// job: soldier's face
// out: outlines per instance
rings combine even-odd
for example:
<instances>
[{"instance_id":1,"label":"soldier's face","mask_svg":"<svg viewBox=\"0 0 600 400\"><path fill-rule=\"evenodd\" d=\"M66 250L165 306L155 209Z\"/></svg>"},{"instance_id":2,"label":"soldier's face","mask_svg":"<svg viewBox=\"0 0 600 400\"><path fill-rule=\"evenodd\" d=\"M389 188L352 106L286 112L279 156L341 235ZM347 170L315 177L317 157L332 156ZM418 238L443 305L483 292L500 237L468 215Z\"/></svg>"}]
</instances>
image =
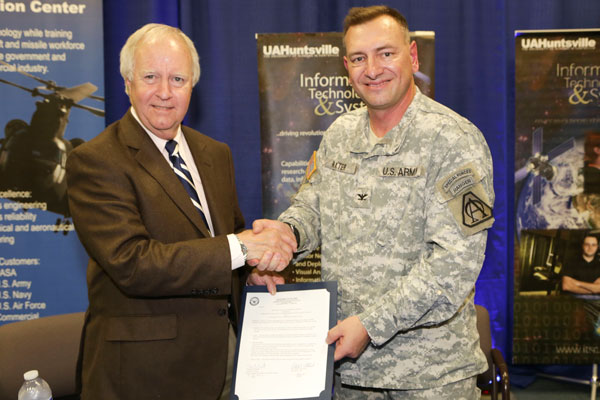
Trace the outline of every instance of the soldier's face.
<instances>
[{"instance_id":1,"label":"soldier's face","mask_svg":"<svg viewBox=\"0 0 600 400\"><path fill-rule=\"evenodd\" d=\"M396 20L389 16L385 15L362 24L353 26L349 28L344 38L346 49L344 64L348 72L350 81L354 89L369 108L375 110L386 110L407 102L412 99L413 75L418 69L417 47L415 41L409 44L405 36L406 32Z\"/></svg>"},{"instance_id":2,"label":"soldier's face","mask_svg":"<svg viewBox=\"0 0 600 400\"><path fill-rule=\"evenodd\" d=\"M143 43L136 51L133 77L133 81L126 80L131 103L144 126L158 137L168 140L174 138L188 108L192 90L192 61L188 50L182 40L174 37L165 37Z\"/></svg>"}]
</instances>

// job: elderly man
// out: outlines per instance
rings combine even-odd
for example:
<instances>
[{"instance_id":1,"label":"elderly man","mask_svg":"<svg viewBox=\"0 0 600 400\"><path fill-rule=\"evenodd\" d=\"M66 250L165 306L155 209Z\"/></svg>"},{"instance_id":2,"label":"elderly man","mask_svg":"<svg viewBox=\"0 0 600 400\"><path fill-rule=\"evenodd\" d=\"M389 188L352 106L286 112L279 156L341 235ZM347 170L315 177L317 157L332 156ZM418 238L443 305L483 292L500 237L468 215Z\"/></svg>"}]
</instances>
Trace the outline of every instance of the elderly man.
<instances>
[{"instance_id":1,"label":"elderly man","mask_svg":"<svg viewBox=\"0 0 600 400\"><path fill-rule=\"evenodd\" d=\"M337 399L479 399L475 376L488 368L479 346L474 303L474 286L483 262L486 244L486 231L492 224L493 189L491 155L481 132L466 119L420 93L412 77L419 67L416 43L410 41L407 21L397 10L382 6L350 9L344 23L345 63L351 84L367 107L341 115L325 132L311 170L289 208L278 219L291 227L263 219L254 223L255 233L267 227L296 232L300 259L321 244L323 280L338 280L338 317L342 320L328 334L327 343L336 343L335 359L339 361L336 373L335 394Z\"/></svg>"},{"instance_id":2,"label":"elderly man","mask_svg":"<svg viewBox=\"0 0 600 400\"><path fill-rule=\"evenodd\" d=\"M77 233L90 257L87 276L89 299L82 344L82 399L207 399L228 398L227 370L231 368L235 338L234 331L241 287L246 278L245 261L255 265L266 251L269 262L258 266L264 271L281 270L287 265L296 246L293 235L272 230L258 234L243 230L244 221L238 205L231 153L227 146L180 124L187 111L192 90L200 75L199 59L193 44L179 29L151 23L132 34L121 51L121 71L132 106L126 114L91 141L80 146L70 154L67 164L69 202ZM252 274L249 284L262 284L261 274Z\"/></svg>"}]
</instances>

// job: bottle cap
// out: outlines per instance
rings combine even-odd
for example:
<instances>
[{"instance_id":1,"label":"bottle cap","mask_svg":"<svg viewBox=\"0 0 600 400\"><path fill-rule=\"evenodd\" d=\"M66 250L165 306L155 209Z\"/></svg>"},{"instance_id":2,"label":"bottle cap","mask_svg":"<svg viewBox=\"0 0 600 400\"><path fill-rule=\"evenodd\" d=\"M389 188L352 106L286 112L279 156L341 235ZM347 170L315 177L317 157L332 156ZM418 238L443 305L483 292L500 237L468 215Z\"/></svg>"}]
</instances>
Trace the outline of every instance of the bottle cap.
<instances>
[{"instance_id":1,"label":"bottle cap","mask_svg":"<svg viewBox=\"0 0 600 400\"><path fill-rule=\"evenodd\" d=\"M27 380L33 380L37 378L38 378L39 375L38 370L31 370L24 373L24 379Z\"/></svg>"}]
</instances>

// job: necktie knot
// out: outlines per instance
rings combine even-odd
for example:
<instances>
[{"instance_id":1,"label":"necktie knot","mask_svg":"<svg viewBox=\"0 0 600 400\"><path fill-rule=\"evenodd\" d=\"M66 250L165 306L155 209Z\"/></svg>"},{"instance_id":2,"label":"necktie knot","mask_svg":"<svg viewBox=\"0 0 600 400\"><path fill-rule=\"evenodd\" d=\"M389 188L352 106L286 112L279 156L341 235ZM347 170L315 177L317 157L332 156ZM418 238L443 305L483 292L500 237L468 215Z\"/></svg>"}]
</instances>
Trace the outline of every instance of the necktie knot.
<instances>
[{"instance_id":1,"label":"necktie knot","mask_svg":"<svg viewBox=\"0 0 600 400\"><path fill-rule=\"evenodd\" d=\"M172 139L165 144L165 147L168 152L170 156L172 156L178 152L178 142Z\"/></svg>"}]
</instances>

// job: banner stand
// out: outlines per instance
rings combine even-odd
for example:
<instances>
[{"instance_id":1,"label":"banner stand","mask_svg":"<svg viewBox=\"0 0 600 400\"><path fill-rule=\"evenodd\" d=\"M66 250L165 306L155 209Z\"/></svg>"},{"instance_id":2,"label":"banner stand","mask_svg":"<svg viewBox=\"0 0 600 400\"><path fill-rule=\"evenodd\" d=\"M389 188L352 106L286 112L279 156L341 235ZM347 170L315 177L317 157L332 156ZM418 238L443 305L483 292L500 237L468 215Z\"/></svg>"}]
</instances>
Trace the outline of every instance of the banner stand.
<instances>
[{"instance_id":1,"label":"banner stand","mask_svg":"<svg viewBox=\"0 0 600 400\"><path fill-rule=\"evenodd\" d=\"M592 375L589 380L579 379L541 373L535 374L538 376L550 379L558 380L587 385L591 385L591 395L590 400L596 400L596 394L598 385L599 387L598 378L598 363L593 363L592 366Z\"/></svg>"},{"instance_id":2,"label":"banner stand","mask_svg":"<svg viewBox=\"0 0 600 400\"><path fill-rule=\"evenodd\" d=\"M600 60L600 29L569 29L515 31L515 229L513 341L512 364L581 365L592 366L592 374L588 378L589 370L577 376L588 379L571 379L559 370L547 371L557 375L537 373L536 376L587 385L591 388L591 399L595 400L598 386L598 365L600 358L600 290L583 290L581 284L600 278L600 255L598 251L584 253L583 244L589 236L598 239L600 235L600 181L594 180L594 173L600 173L593 151L597 145L592 140L600 136L600 119L597 114L600 103L600 73L596 68ZM589 277L576 274L581 270L589 273Z\"/></svg>"}]
</instances>

